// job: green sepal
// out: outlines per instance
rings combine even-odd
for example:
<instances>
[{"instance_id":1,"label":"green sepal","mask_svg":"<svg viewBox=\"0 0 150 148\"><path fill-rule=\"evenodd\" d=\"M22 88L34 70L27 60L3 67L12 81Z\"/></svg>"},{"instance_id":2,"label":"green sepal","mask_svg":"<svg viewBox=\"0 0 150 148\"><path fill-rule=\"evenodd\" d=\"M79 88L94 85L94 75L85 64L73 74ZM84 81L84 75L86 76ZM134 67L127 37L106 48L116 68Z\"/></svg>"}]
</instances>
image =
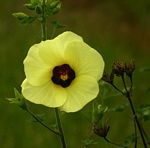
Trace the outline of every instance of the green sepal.
<instances>
[{"instance_id":1,"label":"green sepal","mask_svg":"<svg viewBox=\"0 0 150 148\"><path fill-rule=\"evenodd\" d=\"M11 103L15 104L22 108L22 109L27 110L27 105L26 107L25 99L21 93L19 93L19 92L15 87L14 90L15 98L7 98L7 100Z\"/></svg>"},{"instance_id":2,"label":"green sepal","mask_svg":"<svg viewBox=\"0 0 150 148\"><path fill-rule=\"evenodd\" d=\"M25 7L30 10L35 10L35 6L33 4L29 3L30 4L24 4Z\"/></svg>"},{"instance_id":3,"label":"green sepal","mask_svg":"<svg viewBox=\"0 0 150 148\"><path fill-rule=\"evenodd\" d=\"M17 18L20 23L23 24L29 24L36 20L36 17L30 16L22 12L19 12L11 14L16 18Z\"/></svg>"},{"instance_id":4,"label":"green sepal","mask_svg":"<svg viewBox=\"0 0 150 148\"><path fill-rule=\"evenodd\" d=\"M42 4L42 0L32 0L30 1L33 6L37 6L38 4Z\"/></svg>"},{"instance_id":5,"label":"green sepal","mask_svg":"<svg viewBox=\"0 0 150 148\"><path fill-rule=\"evenodd\" d=\"M47 3L49 5L49 9L50 7L51 9L56 8L59 4L60 6L60 1L59 0L55 0L51 2L49 3L51 4Z\"/></svg>"},{"instance_id":6,"label":"green sepal","mask_svg":"<svg viewBox=\"0 0 150 148\"><path fill-rule=\"evenodd\" d=\"M61 8L61 4L59 0L52 0L54 1L47 2L46 5L46 15L49 16L53 15L57 13L58 13Z\"/></svg>"}]
</instances>

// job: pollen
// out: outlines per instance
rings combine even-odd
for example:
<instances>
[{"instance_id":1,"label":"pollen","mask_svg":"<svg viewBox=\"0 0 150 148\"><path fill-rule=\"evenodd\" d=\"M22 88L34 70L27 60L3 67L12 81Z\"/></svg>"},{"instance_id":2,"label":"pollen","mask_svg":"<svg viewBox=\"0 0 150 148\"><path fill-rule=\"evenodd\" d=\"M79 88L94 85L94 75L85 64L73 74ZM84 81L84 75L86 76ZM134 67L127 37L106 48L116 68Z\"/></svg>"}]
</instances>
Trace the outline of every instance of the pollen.
<instances>
[{"instance_id":1,"label":"pollen","mask_svg":"<svg viewBox=\"0 0 150 148\"><path fill-rule=\"evenodd\" d=\"M61 74L60 76L60 80L61 79L64 81L68 79L68 75L66 74Z\"/></svg>"}]
</instances>

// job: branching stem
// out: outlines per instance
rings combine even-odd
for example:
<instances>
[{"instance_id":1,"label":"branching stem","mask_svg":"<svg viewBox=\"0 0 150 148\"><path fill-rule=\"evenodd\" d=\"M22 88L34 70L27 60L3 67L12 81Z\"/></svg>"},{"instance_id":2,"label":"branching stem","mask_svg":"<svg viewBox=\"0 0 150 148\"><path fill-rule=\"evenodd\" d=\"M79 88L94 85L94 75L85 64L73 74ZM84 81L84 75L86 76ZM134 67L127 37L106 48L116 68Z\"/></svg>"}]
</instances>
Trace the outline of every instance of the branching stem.
<instances>
[{"instance_id":1,"label":"branching stem","mask_svg":"<svg viewBox=\"0 0 150 148\"><path fill-rule=\"evenodd\" d=\"M140 123L137 117L134 107L131 97L130 93L127 89L126 83L124 77L124 75L122 75L122 79L124 86L124 87L126 91L126 96L129 102L132 112L133 116L139 130L142 140L144 147L147 148L147 146L144 136L143 131L141 127Z\"/></svg>"}]
</instances>

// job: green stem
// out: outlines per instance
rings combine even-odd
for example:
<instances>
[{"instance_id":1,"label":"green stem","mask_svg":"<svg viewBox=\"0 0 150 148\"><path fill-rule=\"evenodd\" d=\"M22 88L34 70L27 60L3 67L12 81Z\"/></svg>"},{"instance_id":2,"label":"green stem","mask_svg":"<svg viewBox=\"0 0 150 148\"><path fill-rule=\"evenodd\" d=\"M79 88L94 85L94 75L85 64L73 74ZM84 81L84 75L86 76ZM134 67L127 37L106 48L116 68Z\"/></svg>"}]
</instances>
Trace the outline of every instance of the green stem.
<instances>
[{"instance_id":1,"label":"green stem","mask_svg":"<svg viewBox=\"0 0 150 148\"><path fill-rule=\"evenodd\" d=\"M42 35L42 39L44 42L47 38L46 27L46 22L45 9L45 0L43 0L42 9L42 13L41 18L42 16L41 25Z\"/></svg>"},{"instance_id":2,"label":"green stem","mask_svg":"<svg viewBox=\"0 0 150 148\"><path fill-rule=\"evenodd\" d=\"M106 141L111 144L122 148L126 148L126 147L119 144L115 143L111 141L105 137L104 136L105 141Z\"/></svg>"},{"instance_id":3,"label":"green stem","mask_svg":"<svg viewBox=\"0 0 150 148\"><path fill-rule=\"evenodd\" d=\"M123 95L125 95L124 92L121 91L115 84L111 83L110 83L115 89Z\"/></svg>"},{"instance_id":4,"label":"green stem","mask_svg":"<svg viewBox=\"0 0 150 148\"><path fill-rule=\"evenodd\" d=\"M46 128L53 133L57 135L61 136L59 132L55 131L54 130L50 128L38 118L37 117L35 114L30 111L29 110L28 108L27 112L39 123L44 127Z\"/></svg>"},{"instance_id":5,"label":"green stem","mask_svg":"<svg viewBox=\"0 0 150 148\"><path fill-rule=\"evenodd\" d=\"M122 77L122 82L123 80L124 87L126 91L126 97L127 97L130 104L131 109L133 114L134 119L136 123L140 133L144 147L147 148L147 146L144 136L142 128L136 114L133 103L131 97L130 93L127 89L126 82L125 84L124 74Z\"/></svg>"},{"instance_id":6,"label":"green stem","mask_svg":"<svg viewBox=\"0 0 150 148\"><path fill-rule=\"evenodd\" d=\"M135 136L135 141L134 148L137 148L137 128L135 118L134 120L134 124Z\"/></svg>"},{"instance_id":7,"label":"green stem","mask_svg":"<svg viewBox=\"0 0 150 148\"><path fill-rule=\"evenodd\" d=\"M59 112L57 108L55 108L56 119L59 130L59 131L61 135L60 135L62 146L62 148L67 148L66 145L65 139L62 127L60 119Z\"/></svg>"}]
</instances>

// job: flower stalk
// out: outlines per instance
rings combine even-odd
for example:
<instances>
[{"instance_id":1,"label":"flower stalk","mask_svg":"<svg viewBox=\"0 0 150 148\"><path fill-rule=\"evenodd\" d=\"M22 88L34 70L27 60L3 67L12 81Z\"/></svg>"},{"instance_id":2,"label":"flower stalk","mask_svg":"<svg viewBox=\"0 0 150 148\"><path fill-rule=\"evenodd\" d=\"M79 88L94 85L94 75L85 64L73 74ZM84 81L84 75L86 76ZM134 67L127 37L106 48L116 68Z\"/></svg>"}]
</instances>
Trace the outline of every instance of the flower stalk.
<instances>
[{"instance_id":1,"label":"flower stalk","mask_svg":"<svg viewBox=\"0 0 150 148\"><path fill-rule=\"evenodd\" d=\"M127 98L131 108L134 120L135 136L135 143L134 148L138 147L137 146L137 135L136 124L138 129L139 130L144 147L145 148L147 148L147 144L145 139L143 129L137 116L132 100L131 96L133 84L132 76L135 69L135 65L133 61L129 61L131 62L129 64L125 64L122 62L118 62L113 64L112 68L112 72L110 76L109 74L105 73L103 77L103 80L111 85L119 92L124 96ZM116 76L121 78L121 80L122 80L125 91L125 92L121 90L113 83L114 77L111 77L111 75ZM127 89L127 87L124 75L126 74L130 80L131 84L130 89Z\"/></svg>"},{"instance_id":2,"label":"flower stalk","mask_svg":"<svg viewBox=\"0 0 150 148\"><path fill-rule=\"evenodd\" d=\"M62 127L60 118L58 109L56 107L55 109L56 119L58 127L60 134L61 141L62 145L63 148L67 148L66 145L65 139Z\"/></svg>"},{"instance_id":3,"label":"flower stalk","mask_svg":"<svg viewBox=\"0 0 150 148\"><path fill-rule=\"evenodd\" d=\"M42 10L41 19L42 17L41 24L42 35L42 39L44 42L47 38L46 27L46 21L45 8L46 7L45 4L45 0L43 0L42 6Z\"/></svg>"},{"instance_id":4,"label":"flower stalk","mask_svg":"<svg viewBox=\"0 0 150 148\"><path fill-rule=\"evenodd\" d=\"M125 82L124 75L122 75L122 79L124 86L124 87L126 91L126 96L129 102L132 112L133 116L139 130L142 140L144 147L147 148L146 140L145 140L142 128L141 127L140 123L137 117L134 106L132 101L130 92L127 90L127 87Z\"/></svg>"},{"instance_id":5,"label":"flower stalk","mask_svg":"<svg viewBox=\"0 0 150 148\"><path fill-rule=\"evenodd\" d=\"M53 133L59 136L60 136L62 135L58 132L50 128L44 123L33 113L28 109L26 111L39 123L44 127Z\"/></svg>"}]
</instances>

